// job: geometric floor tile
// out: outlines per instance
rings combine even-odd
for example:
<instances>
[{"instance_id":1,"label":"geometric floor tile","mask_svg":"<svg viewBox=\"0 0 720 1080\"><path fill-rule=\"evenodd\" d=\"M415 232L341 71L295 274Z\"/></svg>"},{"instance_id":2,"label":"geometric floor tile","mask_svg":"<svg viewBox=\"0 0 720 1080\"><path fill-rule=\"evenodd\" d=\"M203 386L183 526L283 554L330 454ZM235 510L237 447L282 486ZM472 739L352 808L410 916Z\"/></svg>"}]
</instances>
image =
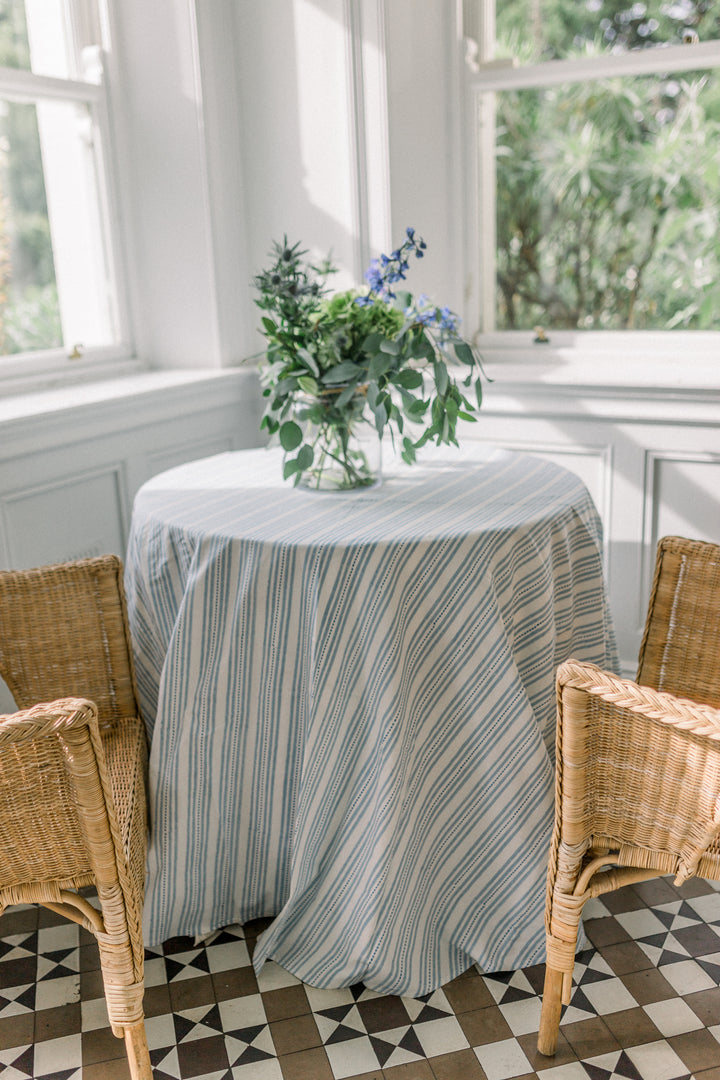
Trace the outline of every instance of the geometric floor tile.
<instances>
[{"instance_id":1,"label":"geometric floor tile","mask_svg":"<svg viewBox=\"0 0 720 1080\"><path fill-rule=\"evenodd\" d=\"M701 1080L720 1075L720 893L708 883L694 882L677 891L676 899L651 907L643 898L642 885L592 900L585 908L587 939L609 944L583 947L576 957L570 1006L563 1009L557 1057L538 1056L535 1045L541 1010L542 966L521 971L483 973L473 968L449 985L419 998L402 998L370 991L361 984L333 989L309 987L271 960L256 979L250 959L258 936L270 920L228 927L201 938L176 938L146 952L146 1027L155 1080L416 1080L466 1080L515 1080ZM0 929L0 1080L82 1080L82 1061L99 1077L126 1075L123 1043L110 1035L98 971L88 970L89 948L75 926L45 912L37 929L15 934L14 927L30 925L25 917Z\"/></svg>"},{"instance_id":2,"label":"geometric floor tile","mask_svg":"<svg viewBox=\"0 0 720 1080\"><path fill-rule=\"evenodd\" d=\"M16 987L3 988L0 992L0 1018L26 1013L35 1012L36 985L34 982Z\"/></svg>"},{"instance_id":3,"label":"geometric floor tile","mask_svg":"<svg viewBox=\"0 0 720 1080\"><path fill-rule=\"evenodd\" d=\"M627 1055L639 1071L642 1077L652 1076L659 1080L690 1080L691 1075L672 1047L663 1040L627 1049Z\"/></svg>"}]
</instances>

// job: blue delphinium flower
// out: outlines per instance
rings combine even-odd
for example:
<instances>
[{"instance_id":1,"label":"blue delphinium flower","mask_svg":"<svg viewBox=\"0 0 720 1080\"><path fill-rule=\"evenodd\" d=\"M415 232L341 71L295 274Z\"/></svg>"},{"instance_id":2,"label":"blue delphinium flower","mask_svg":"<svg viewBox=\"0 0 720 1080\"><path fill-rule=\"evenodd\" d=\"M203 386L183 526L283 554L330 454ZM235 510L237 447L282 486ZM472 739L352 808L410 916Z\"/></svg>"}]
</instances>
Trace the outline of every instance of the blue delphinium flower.
<instances>
[{"instance_id":1,"label":"blue delphinium flower","mask_svg":"<svg viewBox=\"0 0 720 1080\"><path fill-rule=\"evenodd\" d=\"M406 230L406 239L400 248L394 250L390 255L382 254L379 259L372 260L365 276L370 289L370 296L358 298L357 302L361 304L372 302L376 298L382 300L394 300L396 295L391 286L405 279L409 266L409 256L414 253L416 257L421 258L426 247L424 240L415 238L415 230L409 226Z\"/></svg>"}]
</instances>

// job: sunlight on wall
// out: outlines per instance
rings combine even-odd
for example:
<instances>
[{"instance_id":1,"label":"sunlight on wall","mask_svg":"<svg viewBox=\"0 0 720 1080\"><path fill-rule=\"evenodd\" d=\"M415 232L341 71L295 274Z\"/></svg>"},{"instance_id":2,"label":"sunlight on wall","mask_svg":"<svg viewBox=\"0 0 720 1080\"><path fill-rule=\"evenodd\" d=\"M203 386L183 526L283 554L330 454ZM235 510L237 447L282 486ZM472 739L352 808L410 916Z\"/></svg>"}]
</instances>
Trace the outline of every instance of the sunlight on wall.
<instances>
[{"instance_id":1,"label":"sunlight on wall","mask_svg":"<svg viewBox=\"0 0 720 1080\"><path fill-rule=\"evenodd\" d=\"M342 228L343 249L334 248L334 257L345 266L352 266L352 246L356 227L352 181L354 163L349 122L353 107L350 101L349 51L342 4L329 0L294 0L295 37L298 77L297 84L297 111L304 190L309 203ZM334 278L334 284L341 288L353 282L343 274Z\"/></svg>"}]
</instances>

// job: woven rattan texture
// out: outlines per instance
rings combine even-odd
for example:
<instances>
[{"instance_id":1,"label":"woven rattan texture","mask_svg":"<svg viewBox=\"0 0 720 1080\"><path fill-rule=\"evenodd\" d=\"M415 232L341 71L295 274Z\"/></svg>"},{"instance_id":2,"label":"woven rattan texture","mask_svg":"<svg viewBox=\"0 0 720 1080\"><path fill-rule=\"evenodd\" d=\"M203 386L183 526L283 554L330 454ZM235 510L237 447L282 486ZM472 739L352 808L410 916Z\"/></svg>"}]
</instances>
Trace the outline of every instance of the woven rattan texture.
<instances>
[{"instance_id":1,"label":"woven rattan texture","mask_svg":"<svg viewBox=\"0 0 720 1080\"><path fill-rule=\"evenodd\" d=\"M720 619L718 615L718 601L720 597L720 545L674 537L665 537L658 545L656 567L644 636L640 652L637 682L700 702L720 706Z\"/></svg>"},{"instance_id":2,"label":"woven rattan texture","mask_svg":"<svg viewBox=\"0 0 720 1080\"><path fill-rule=\"evenodd\" d=\"M0 720L0 911L10 904L39 902L80 923L97 937L108 1015L115 1035L124 1038L133 1080L150 1080L151 1073L143 1019L144 963L142 924L147 815L146 804L147 741L144 726L138 715L120 559L110 556L51 567L0 573L0 668L21 710ZM73 890L92 883L98 892L99 912Z\"/></svg>"},{"instance_id":3,"label":"woven rattan texture","mask_svg":"<svg viewBox=\"0 0 720 1080\"><path fill-rule=\"evenodd\" d=\"M579 921L585 901L633 881L672 872L678 885L695 874L720 880L720 708L720 606L720 546L668 536L659 542L646 626L641 647L637 682L622 679L588 664L568 660L558 671L558 710L556 756L556 816L549 863L546 911L547 971L538 1045L542 1053L554 1054L562 1000L566 1002L574 963Z\"/></svg>"},{"instance_id":4,"label":"woven rattan texture","mask_svg":"<svg viewBox=\"0 0 720 1080\"><path fill-rule=\"evenodd\" d=\"M122 563L116 556L107 556L36 569L0 572L0 673L7 683L19 708L67 697L85 697L95 702L101 724L137 714L137 708L132 665L130 661L129 635L122 583Z\"/></svg>"}]
</instances>

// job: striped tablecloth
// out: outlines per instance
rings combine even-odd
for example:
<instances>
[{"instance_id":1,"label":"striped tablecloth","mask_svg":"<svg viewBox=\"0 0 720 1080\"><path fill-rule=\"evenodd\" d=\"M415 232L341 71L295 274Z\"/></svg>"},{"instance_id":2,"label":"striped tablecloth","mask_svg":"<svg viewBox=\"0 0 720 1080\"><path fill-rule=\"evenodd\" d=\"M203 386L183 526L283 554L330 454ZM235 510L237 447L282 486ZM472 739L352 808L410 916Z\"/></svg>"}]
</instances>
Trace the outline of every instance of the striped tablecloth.
<instances>
[{"instance_id":1,"label":"striped tablecloth","mask_svg":"<svg viewBox=\"0 0 720 1080\"><path fill-rule=\"evenodd\" d=\"M431 991L477 962L488 972L539 963L543 955L543 915L546 866L553 811L554 671L570 655L613 668L617 665L602 576L600 526L591 497L576 476L539 458L477 447L436 454L411 468L393 464L379 488L347 493L312 493L282 483L278 452L261 450L222 454L153 477L136 496L125 573L142 709L152 736L150 774L152 824L144 928L148 944L266 915L278 916L260 939L254 959L257 970L270 956L304 981L323 988L363 982L376 991L416 996Z\"/></svg>"}]
</instances>

